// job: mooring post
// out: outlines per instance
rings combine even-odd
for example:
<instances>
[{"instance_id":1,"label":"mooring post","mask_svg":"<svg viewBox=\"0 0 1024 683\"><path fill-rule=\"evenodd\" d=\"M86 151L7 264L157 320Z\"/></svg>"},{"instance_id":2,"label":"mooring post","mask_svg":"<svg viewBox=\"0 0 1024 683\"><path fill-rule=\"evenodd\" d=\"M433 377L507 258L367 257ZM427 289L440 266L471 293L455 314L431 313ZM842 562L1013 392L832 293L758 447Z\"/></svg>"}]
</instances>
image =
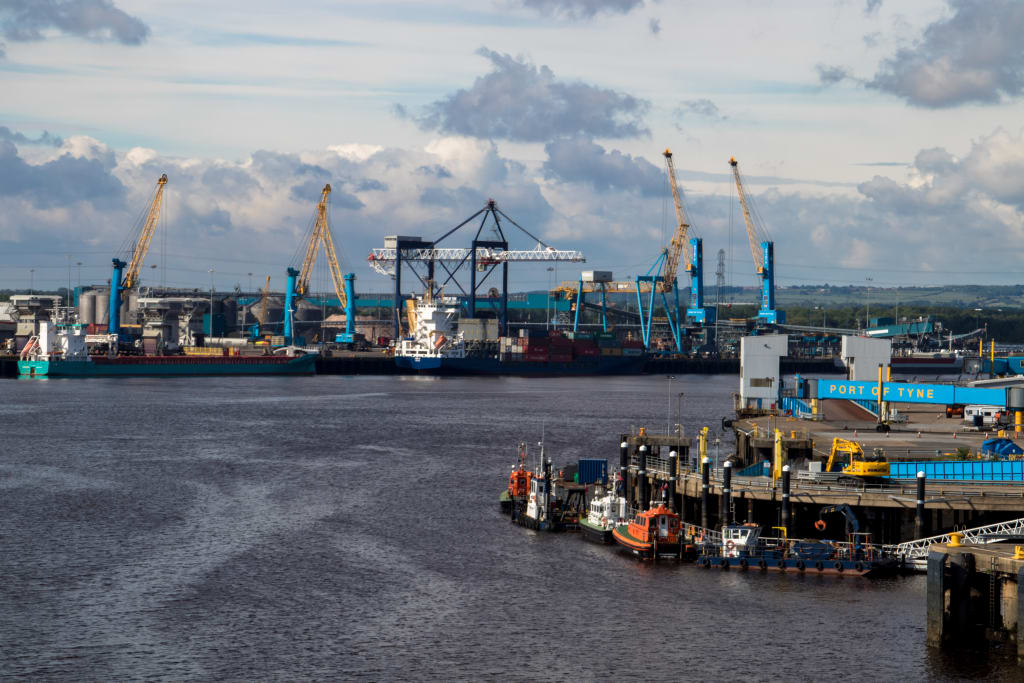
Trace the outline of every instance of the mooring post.
<instances>
[{"instance_id":1,"label":"mooring post","mask_svg":"<svg viewBox=\"0 0 1024 683\"><path fill-rule=\"evenodd\" d=\"M720 517L724 526L732 524L731 500L730 499L731 491L732 469L732 462L726 461L723 466L723 482L722 489Z\"/></svg>"},{"instance_id":2,"label":"mooring post","mask_svg":"<svg viewBox=\"0 0 1024 683\"><path fill-rule=\"evenodd\" d=\"M628 492L628 484L629 446L626 441L621 441L620 446L619 473L619 494L626 497L628 501L631 497Z\"/></svg>"},{"instance_id":3,"label":"mooring post","mask_svg":"<svg viewBox=\"0 0 1024 683\"><path fill-rule=\"evenodd\" d=\"M704 528L709 528L709 496L710 458L704 457L701 463L702 484L701 487L701 526Z\"/></svg>"},{"instance_id":4,"label":"mooring post","mask_svg":"<svg viewBox=\"0 0 1024 683\"><path fill-rule=\"evenodd\" d=\"M915 535L917 539L926 537L925 514L925 499L926 479L924 471L918 471L916 475L916 502Z\"/></svg>"},{"instance_id":5,"label":"mooring post","mask_svg":"<svg viewBox=\"0 0 1024 683\"><path fill-rule=\"evenodd\" d=\"M945 579L946 553L931 551L928 556L927 565L926 603L927 607L926 626L926 642L929 647L941 647L944 641L945 611L945 599L946 583ZM1018 644L1018 653L1021 648Z\"/></svg>"},{"instance_id":6,"label":"mooring post","mask_svg":"<svg viewBox=\"0 0 1024 683\"><path fill-rule=\"evenodd\" d=\"M669 452L669 463L668 500L670 509L675 511L676 507L675 503L676 483L677 471L678 453L674 450Z\"/></svg>"},{"instance_id":7,"label":"mooring post","mask_svg":"<svg viewBox=\"0 0 1024 683\"><path fill-rule=\"evenodd\" d=\"M781 514L781 519L780 523L788 537L790 522L790 480L791 474L789 465L784 465L782 469L782 491Z\"/></svg>"},{"instance_id":8,"label":"mooring post","mask_svg":"<svg viewBox=\"0 0 1024 683\"><path fill-rule=\"evenodd\" d=\"M968 640L976 635L970 627L970 592L971 578L974 571L974 557L972 553L966 552L950 553L949 559L950 569L949 614L949 636L958 640Z\"/></svg>"},{"instance_id":9,"label":"mooring post","mask_svg":"<svg viewBox=\"0 0 1024 683\"><path fill-rule=\"evenodd\" d=\"M646 473L646 466L648 449L646 445L641 445L638 450L639 460L637 475L639 482L638 494L640 498L638 508L643 511L648 510L649 504L648 483Z\"/></svg>"},{"instance_id":10,"label":"mooring post","mask_svg":"<svg viewBox=\"0 0 1024 683\"><path fill-rule=\"evenodd\" d=\"M1018 664L1024 664L1024 590L1021 589L1024 584L1024 566L1018 570L1017 579L1017 633L1016 637L1017 655Z\"/></svg>"}]
</instances>

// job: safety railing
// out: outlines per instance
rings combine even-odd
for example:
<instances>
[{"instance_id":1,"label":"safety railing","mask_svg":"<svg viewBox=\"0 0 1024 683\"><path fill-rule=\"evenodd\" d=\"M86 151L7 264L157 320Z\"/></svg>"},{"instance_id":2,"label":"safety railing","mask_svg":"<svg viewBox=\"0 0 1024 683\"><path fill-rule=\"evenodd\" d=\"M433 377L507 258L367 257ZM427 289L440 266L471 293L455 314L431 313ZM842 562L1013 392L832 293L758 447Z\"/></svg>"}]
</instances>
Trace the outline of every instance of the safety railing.
<instances>
[{"instance_id":1,"label":"safety railing","mask_svg":"<svg viewBox=\"0 0 1024 683\"><path fill-rule=\"evenodd\" d=\"M951 540L951 533L958 533L961 537L960 542L966 544L976 544L986 542L986 537L996 535L1018 536L1024 534L1024 517L994 524L962 530L915 540L885 547L895 554L901 555L908 560L927 557L929 547L938 544L948 544Z\"/></svg>"}]
</instances>

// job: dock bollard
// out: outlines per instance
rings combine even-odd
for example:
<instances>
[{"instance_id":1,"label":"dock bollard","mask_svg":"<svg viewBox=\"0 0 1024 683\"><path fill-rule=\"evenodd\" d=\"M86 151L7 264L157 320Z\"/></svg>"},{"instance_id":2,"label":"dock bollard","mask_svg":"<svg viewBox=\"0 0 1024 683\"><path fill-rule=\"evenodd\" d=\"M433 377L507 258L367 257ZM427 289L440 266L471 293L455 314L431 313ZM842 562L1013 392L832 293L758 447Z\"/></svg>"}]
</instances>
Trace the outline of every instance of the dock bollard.
<instances>
[{"instance_id":1,"label":"dock bollard","mask_svg":"<svg viewBox=\"0 0 1024 683\"><path fill-rule=\"evenodd\" d=\"M620 452L619 471L621 483L621 487L620 494L630 498L628 494L628 470L629 458L628 451L629 447L628 442L624 441L620 443Z\"/></svg>"},{"instance_id":2,"label":"dock bollard","mask_svg":"<svg viewBox=\"0 0 1024 683\"><path fill-rule=\"evenodd\" d=\"M916 475L916 502L915 535L917 539L926 537L925 524L925 500L926 478L924 471L918 471Z\"/></svg>"},{"instance_id":3,"label":"dock bollard","mask_svg":"<svg viewBox=\"0 0 1024 683\"><path fill-rule=\"evenodd\" d=\"M782 492L781 515L781 524L787 536L790 523L790 518L791 514L790 507L790 465L785 465L782 469Z\"/></svg>"},{"instance_id":4,"label":"dock bollard","mask_svg":"<svg viewBox=\"0 0 1024 683\"><path fill-rule=\"evenodd\" d=\"M648 485L645 466L646 466L647 446L642 444L638 450L640 460L637 473L639 481L639 489L638 494L640 498L638 507L642 511L646 511L649 507L649 500Z\"/></svg>"},{"instance_id":5,"label":"dock bollard","mask_svg":"<svg viewBox=\"0 0 1024 683\"><path fill-rule=\"evenodd\" d=\"M669 508L674 511L675 507L676 479L677 473L676 465L677 463L678 454L675 450L669 452L669 477L667 494L668 498Z\"/></svg>"},{"instance_id":6,"label":"dock bollard","mask_svg":"<svg viewBox=\"0 0 1024 683\"><path fill-rule=\"evenodd\" d=\"M701 526L704 528L709 528L709 514L708 510L709 502L709 491L710 465L711 461L709 457L703 457L701 465L702 484L701 489Z\"/></svg>"},{"instance_id":7,"label":"dock bollard","mask_svg":"<svg viewBox=\"0 0 1024 683\"><path fill-rule=\"evenodd\" d=\"M722 509L720 515L724 525L730 525L732 521L730 493L731 495L732 463L727 460L723 466L723 484L721 500Z\"/></svg>"}]
</instances>

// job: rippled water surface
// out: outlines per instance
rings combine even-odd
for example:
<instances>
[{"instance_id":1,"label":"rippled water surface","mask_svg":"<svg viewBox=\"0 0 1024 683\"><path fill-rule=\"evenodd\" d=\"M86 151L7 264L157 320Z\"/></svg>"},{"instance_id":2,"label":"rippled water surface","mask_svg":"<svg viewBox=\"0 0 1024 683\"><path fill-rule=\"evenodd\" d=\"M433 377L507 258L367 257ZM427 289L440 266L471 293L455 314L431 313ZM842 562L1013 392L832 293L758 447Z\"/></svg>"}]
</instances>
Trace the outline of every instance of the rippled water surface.
<instances>
[{"instance_id":1,"label":"rippled water surface","mask_svg":"<svg viewBox=\"0 0 1024 683\"><path fill-rule=\"evenodd\" d=\"M635 425L661 430L680 413L688 434L727 415L736 377L533 379L449 379L338 376L309 378L234 378L1 381L0 394L0 678L49 678L69 680L182 679L284 680L311 679L831 680L1018 679L1020 670L1002 660L938 655L924 647L924 577L879 580L728 573L667 564L643 565L611 549L587 544L577 535L540 535L509 524L496 504L520 440L536 443L543 432L555 464L595 455L616 462L619 434Z\"/></svg>"}]
</instances>

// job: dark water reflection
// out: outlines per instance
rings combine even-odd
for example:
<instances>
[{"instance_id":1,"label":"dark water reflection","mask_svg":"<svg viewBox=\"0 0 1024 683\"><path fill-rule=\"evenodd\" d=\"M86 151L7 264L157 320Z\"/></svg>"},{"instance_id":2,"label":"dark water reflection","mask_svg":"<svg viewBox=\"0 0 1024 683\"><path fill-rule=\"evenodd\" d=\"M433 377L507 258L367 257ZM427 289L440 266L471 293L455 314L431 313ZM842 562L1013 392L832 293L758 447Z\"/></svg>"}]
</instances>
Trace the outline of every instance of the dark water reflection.
<instances>
[{"instance_id":1,"label":"dark water reflection","mask_svg":"<svg viewBox=\"0 0 1024 683\"><path fill-rule=\"evenodd\" d=\"M930 654L924 646L924 578L870 580L726 573L669 565L649 566L571 535L539 535L513 526L497 512L497 500L520 440L536 442L543 431L556 464L585 456L617 458L618 433L635 425L662 430L680 408L688 434L707 423L716 434L736 378L683 376L601 379L436 379L364 377L6 381L1 384L3 435L0 462L0 676L82 680L165 679L487 679L828 680L1017 679L1017 668L1002 661Z\"/></svg>"}]
</instances>

